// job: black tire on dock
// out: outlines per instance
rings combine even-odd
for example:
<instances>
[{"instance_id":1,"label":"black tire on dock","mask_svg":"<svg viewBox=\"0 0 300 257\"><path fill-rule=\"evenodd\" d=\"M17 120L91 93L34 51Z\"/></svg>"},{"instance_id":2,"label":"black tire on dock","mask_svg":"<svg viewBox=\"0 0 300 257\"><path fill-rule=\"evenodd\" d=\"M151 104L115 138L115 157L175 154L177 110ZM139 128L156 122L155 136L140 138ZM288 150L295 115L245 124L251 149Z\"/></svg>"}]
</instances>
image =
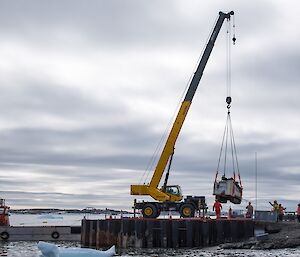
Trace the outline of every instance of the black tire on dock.
<instances>
[{"instance_id":1,"label":"black tire on dock","mask_svg":"<svg viewBox=\"0 0 300 257\"><path fill-rule=\"evenodd\" d=\"M1 239L5 241L9 239L9 233L5 231L0 234Z\"/></svg>"},{"instance_id":2,"label":"black tire on dock","mask_svg":"<svg viewBox=\"0 0 300 257\"><path fill-rule=\"evenodd\" d=\"M51 237L54 239L58 239L60 236L59 232L55 231L53 233L52 231Z\"/></svg>"},{"instance_id":3,"label":"black tire on dock","mask_svg":"<svg viewBox=\"0 0 300 257\"><path fill-rule=\"evenodd\" d=\"M142 213L144 218L157 218L159 216L159 212L157 206L155 204L147 203L143 206L142 211Z\"/></svg>"},{"instance_id":4,"label":"black tire on dock","mask_svg":"<svg viewBox=\"0 0 300 257\"><path fill-rule=\"evenodd\" d=\"M193 217L195 216L195 208L192 204L188 203L183 203L185 204L182 204L179 210L180 216L184 218Z\"/></svg>"}]
</instances>

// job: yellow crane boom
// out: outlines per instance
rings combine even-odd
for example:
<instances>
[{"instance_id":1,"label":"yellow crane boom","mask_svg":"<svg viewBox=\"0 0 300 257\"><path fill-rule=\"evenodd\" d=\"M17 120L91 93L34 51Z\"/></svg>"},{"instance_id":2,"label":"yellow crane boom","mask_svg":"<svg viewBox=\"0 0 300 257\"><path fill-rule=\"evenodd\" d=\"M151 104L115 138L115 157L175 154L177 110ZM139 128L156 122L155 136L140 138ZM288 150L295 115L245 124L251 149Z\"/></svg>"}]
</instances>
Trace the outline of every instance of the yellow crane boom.
<instances>
[{"instance_id":1,"label":"yellow crane boom","mask_svg":"<svg viewBox=\"0 0 300 257\"><path fill-rule=\"evenodd\" d=\"M144 217L156 216L152 213L158 214L161 211L175 206L176 210L179 210L186 201L180 202L182 199L181 190L179 186L169 186L159 189L158 187L168 162L172 154L177 139L186 117L196 91L204 71L206 65L215 43L217 37L225 19L230 19L230 16L235 13L232 11L228 13L219 12L219 16L210 37L197 68L192 79L184 99L179 110L160 157L151 180L149 184L145 185L131 185L131 195L148 195L157 201L164 203L163 205L156 202L144 202L136 205L136 207L142 209ZM148 205L151 204L152 212L150 211ZM147 215L146 209L148 210L151 215ZM197 206L193 207L197 209Z\"/></svg>"}]
</instances>

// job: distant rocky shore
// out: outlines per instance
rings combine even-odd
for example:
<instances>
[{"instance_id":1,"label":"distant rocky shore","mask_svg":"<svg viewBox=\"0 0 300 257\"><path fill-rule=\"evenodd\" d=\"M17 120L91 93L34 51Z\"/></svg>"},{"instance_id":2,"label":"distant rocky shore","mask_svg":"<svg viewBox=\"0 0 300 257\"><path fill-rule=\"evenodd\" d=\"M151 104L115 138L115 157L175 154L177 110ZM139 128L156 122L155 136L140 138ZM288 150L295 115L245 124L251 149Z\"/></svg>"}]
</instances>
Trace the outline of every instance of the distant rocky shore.
<instances>
[{"instance_id":1,"label":"distant rocky shore","mask_svg":"<svg viewBox=\"0 0 300 257\"><path fill-rule=\"evenodd\" d=\"M37 208L34 208L30 209L10 209L10 213L19 214L73 214L101 214L114 215L127 214L132 214L131 212L119 210L107 209L88 208L80 209L47 209Z\"/></svg>"},{"instance_id":2,"label":"distant rocky shore","mask_svg":"<svg viewBox=\"0 0 300 257\"><path fill-rule=\"evenodd\" d=\"M264 227L266 234L256 237L244 242L222 244L220 247L224 249L246 249L261 250L274 249L293 248L300 247L300 224L294 221L290 222L270 223L264 224ZM262 225L262 224L258 224L258 226Z\"/></svg>"}]
</instances>

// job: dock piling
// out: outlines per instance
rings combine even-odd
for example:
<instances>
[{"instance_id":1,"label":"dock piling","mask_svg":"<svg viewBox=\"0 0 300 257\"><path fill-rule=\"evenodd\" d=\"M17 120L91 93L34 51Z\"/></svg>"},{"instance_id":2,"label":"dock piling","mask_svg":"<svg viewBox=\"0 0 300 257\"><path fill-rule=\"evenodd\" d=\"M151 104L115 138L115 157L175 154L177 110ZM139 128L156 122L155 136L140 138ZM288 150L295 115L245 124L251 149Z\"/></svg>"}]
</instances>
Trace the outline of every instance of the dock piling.
<instances>
[{"instance_id":1,"label":"dock piling","mask_svg":"<svg viewBox=\"0 0 300 257\"><path fill-rule=\"evenodd\" d=\"M134 247L135 248L160 248L201 247L217 245L222 243L239 241L254 236L254 222L249 219L244 219L216 220L193 218L188 219L154 219L132 218L122 218L120 219L90 220L82 219L82 228L81 243L83 247L91 247L95 248L110 247L112 244L122 248Z\"/></svg>"}]
</instances>

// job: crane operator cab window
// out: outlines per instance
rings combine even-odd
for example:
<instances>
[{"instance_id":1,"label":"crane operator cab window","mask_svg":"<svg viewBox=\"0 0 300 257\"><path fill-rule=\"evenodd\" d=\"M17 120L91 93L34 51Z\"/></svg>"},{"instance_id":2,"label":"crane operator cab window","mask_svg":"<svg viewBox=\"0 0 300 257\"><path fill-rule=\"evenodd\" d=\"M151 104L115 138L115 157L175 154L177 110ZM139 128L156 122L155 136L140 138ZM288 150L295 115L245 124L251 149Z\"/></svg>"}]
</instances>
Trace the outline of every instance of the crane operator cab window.
<instances>
[{"instance_id":1,"label":"crane operator cab window","mask_svg":"<svg viewBox=\"0 0 300 257\"><path fill-rule=\"evenodd\" d=\"M181 196L182 195L180 186L176 185L172 186L167 186L166 189L166 193L178 196Z\"/></svg>"}]
</instances>

